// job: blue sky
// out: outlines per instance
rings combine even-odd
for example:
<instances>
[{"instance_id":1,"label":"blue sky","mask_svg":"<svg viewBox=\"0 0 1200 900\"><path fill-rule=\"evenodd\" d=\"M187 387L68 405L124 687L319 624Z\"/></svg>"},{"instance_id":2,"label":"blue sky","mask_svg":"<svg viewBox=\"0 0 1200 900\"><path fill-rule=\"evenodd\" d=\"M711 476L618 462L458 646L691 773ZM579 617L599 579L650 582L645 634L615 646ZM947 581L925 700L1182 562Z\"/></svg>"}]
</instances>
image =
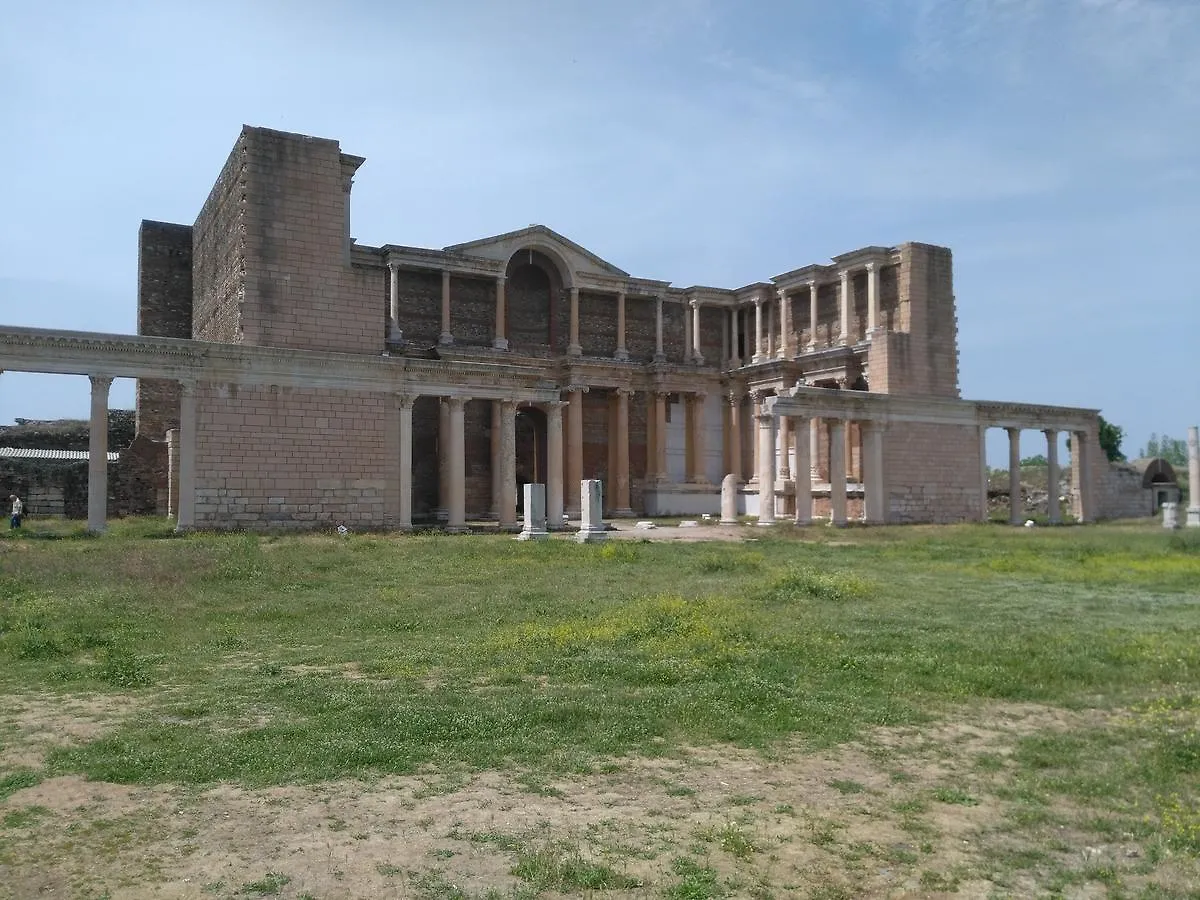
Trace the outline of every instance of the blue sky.
<instances>
[{"instance_id":1,"label":"blue sky","mask_svg":"<svg viewBox=\"0 0 1200 900\"><path fill-rule=\"evenodd\" d=\"M1155 431L1179 436L1200 419L1200 368L1186 342L1200 339L1195 242L1200 224L1200 3L1187 0L797 0L776 3L663 0L451 2L432 3L130 0L120 3L5 4L0 50L0 169L0 323L132 333L136 326L136 234L141 218L192 223L243 122L338 139L344 151L368 157L356 180L352 233L361 241L439 247L542 222L632 273L679 283L739 286L861 246L918 240L954 249L963 396L1096 407L1125 430L1130 455ZM86 379L0 375L0 420L87 415ZM113 405L132 406L132 383L116 382ZM1023 453L1040 452L1035 435L1024 436Z\"/></svg>"}]
</instances>

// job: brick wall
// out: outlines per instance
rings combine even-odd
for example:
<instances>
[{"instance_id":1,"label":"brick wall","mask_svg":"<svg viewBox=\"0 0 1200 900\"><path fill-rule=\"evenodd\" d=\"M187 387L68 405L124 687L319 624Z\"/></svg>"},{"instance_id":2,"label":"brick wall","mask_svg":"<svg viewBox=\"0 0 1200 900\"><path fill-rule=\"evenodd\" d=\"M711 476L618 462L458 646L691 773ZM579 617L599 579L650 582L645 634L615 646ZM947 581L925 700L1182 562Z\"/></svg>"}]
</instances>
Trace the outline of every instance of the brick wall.
<instances>
[{"instance_id":1,"label":"brick wall","mask_svg":"<svg viewBox=\"0 0 1200 900\"><path fill-rule=\"evenodd\" d=\"M612 358L616 348L617 340L617 299L615 295L581 291L579 301L579 318L580 342L585 356Z\"/></svg>"},{"instance_id":2,"label":"brick wall","mask_svg":"<svg viewBox=\"0 0 1200 900\"><path fill-rule=\"evenodd\" d=\"M1106 463L1095 481L1096 496L1099 504L1096 517L1105 519L1147 517L1155 513L1153 492L1142 486L1142 473L1132 466L1121 463L1110 463Z\"/></svg>"},{"instance_id":3,"label":"brick wall","mask_svg":"<svg viewBox=\"0 0 1200 900\"><path fill-rule=\"evenodd\" d=\"M631 296L626 298L626 345L631 361L648 362L652 360L655 352L656 300L651 297Z\"/></svg>"},{"instance_id":4,"label":"brick wall","mask_svg":"<svg viewBox=\"0 0 1200 900\"><path fill-rule=\"evenodd\" d=\"M977 427L916 423L892 423L884 434L884 467L887 493L886 514L888 523L944 523L979 520L982 516L980 485L980 443Z\"/></svg>"},{"instance_id":5,"label":"brick wall","mask_svg":"<svg viewBox=\"0 0 1200 900\"><path fill-rule=\"evenodd\" d=\"M909 366L903 380L907 382L905 392L933 396L958 397L957 323L952 281L952 258L950 249L926 244L908 243L900 246L901 266L898 288L902 325L907 306Z\"/></svg>"},{"instance_id":6,"label":"brick wall","mask_svg":"<svg viewBox=\"0 0 1200 900\"><path fill-rule=\"evenodd\" d=\"M192 294L193 230L191 226L149 221L143 221L138 231L138 335L190 339L192 323ZM164 440L167 429L178 427L179 386L174 380L138 379L136 389L137 432L155 440Z\"/></svg>"},{"instance_id":7,"label":"brick wall","mask_svg":"<svg viewBox=\"0 0 1200 900\"><path fill-rule=\"evenodd\" d=\"M386 396L325 389L301 389L201 384L198 390L196 525L203 528L312 527L331 526L340 522L361 527L383 525L386 484L399 476L385 449L385 431L390 408Z\"/></svg>"},{"instance_id":8,"label":"brick wall","mask_svg":"<svg viewBox=\"0 0 1200 900\"><path fill-rule=\"evenodd\" d=\"M193 313L192 336L201 340L240 343L242 339L240 316L241 304L245 289L245 145L245 131L230 153L193 226Z\"/></svg>"},{"instance_id":9,"label":"brick wall","mask_svg":"<svg viewBox=\"0 0 1200 900\"><path fill-rule=\"evenodd\" d=\"M397 274L400 309L400 322L405 340L412 344L429 346L438 343L441 331L441 299L442 277L439 271L400 270ZM390 278L385 269L383 273L385 278Z\"/></svg>"}]
</instances>

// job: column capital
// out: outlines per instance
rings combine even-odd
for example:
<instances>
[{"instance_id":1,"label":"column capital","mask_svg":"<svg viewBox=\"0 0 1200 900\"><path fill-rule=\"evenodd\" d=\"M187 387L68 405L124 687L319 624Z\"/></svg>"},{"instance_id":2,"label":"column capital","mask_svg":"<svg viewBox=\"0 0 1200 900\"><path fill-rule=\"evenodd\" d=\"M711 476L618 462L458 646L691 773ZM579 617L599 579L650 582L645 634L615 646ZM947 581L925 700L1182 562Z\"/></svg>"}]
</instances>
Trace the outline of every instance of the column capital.
<instances>
[{"instance_id":1,"label":"column capital","mask_svg":"<svg viewBox=\"0 0 1200 900\"><path fill-rule=\"evenodd\" d=\"M755 297L753 301L756 308L761 308L764 301L764 298L760 295Z\"/></svg>"},{"instance_id":2,"label":"column capital","mask_svg":"<svg viewBox=\"0 0 1200 900\"><path fill-rule=\"evenodd\" d=\"M389 257L386 261L386 265L390 272L395 273L400 268L401 264L400 260Z\"/></svg>"},{"instance_id":3,"label":"column capital","mask_svg":"<svg viewBox=\"0 0 1200 900\"><path fill-rule=\"evenodd\" d=\"M743 396L741 392L731 390L724 393L724 398L727 403L732 406L740 406Z\"/></svg>"},{"instance_id":4,"label":"column capital","mask_svg":"<svg viewBox=\"0 0 1200 900\"><path fill-rule=\"evenodd\" d=\"M456 396L452 395L443 398L446 403L453 407L462 407L464 404L472 399L471 397L461 396Z\"/></svg>"},{"instance_id":5,"label":"column capital","mask_svg":"<svg viewBox=\"0 0 1200 900\"><path fill-rule=\"evenodd\" d=\"M873 273L877 271L879 267L878 261L874 260L870 260L865 263L864 269L869 273Z\"/></svg>"},{"instance_id":6,"label":"column capital","mask_svg":"<svg viewBox=\"0 0 1200 900\"><path fill-rule=\"evenodd\" d=\"M417 399L417 395L406 393L398 393L394 395L394 401L398 409L411 409Z\"/></svg>"},{"instance_id":7,"label":"column capital","mask_svg":"<svg viewBox=\"0 0 1200 900\"><path fill-rule=\"evenodd\" d=\"M180 379L178 383L180 387L182 395L186 397L191 397L195 396L198 383L195 379Z\"/></svg>"},{"instance_id":8,"label":"column capital","mask_svg":"<svg viewBox=\"0 0 1200 900\"><path fill-rule=\"evenodd\" d=\"M1060 430L1056 428L1046 428L1042 429L1042 433L1049 439L1056 438Z\"/></svg>"},{"instance_id":9,"label":"column capital","mask_svg":"<svg viewBox=\"0 0 1200 900\"><path fill-rule=\"evenodd\" d=\"M782 301L786 301L788 294L788 290L783 287L779 287L776 291L777 297Z\"/></svg>"},{"instance_id":10,"label":"column capital","mask_svg":"<svg viewBox=\"0 0 1200 900\"><path fill-rule=\"evenodd\" d=\"M691 309L695 310L701 308L703 304L701 300L697 298L690 298L688 301L688 305Z\"/></svg>"},{"instance_id":11,"label":"column capital","mask_svg":"<svg viewBox=\"0 0 1200 900\"><path fill-rule=\"evenodd\" d=\"M493 276L497 282L501 283L505 282L507 277L506 274L497 274Z\"/></svg>"},{"instance_id":12,"label":"column capital","mask_svg":"<svg viewBox=\"0 0 1200 900\"><path fill-rule=\"evenodd\" d=\"M566 392L571 393L577 392L582 393L588 393L590 390L590 386L583 384L579 384L569 384L561 389Z\"/></svg>"},{"instance_id":13,"label":"column capital","mask_svg":"<svg viewBox=\"0 0 1200 900\"><path fill-rule=\"evenodd\" d=\"M703 401L708 397L708 392L704 390L695 390L689 392L693 398L697 400Z\"/></svg>"},{"instance_id":14,"label":"column capital","mask_svg":"<svg viewBox=\"0 0 1200 900\"><path fill-rule=\"evenodd\" d=\"M636 393L634 388L627 386L620 386L614 389L616 394L620 396L629 397Z\"/></svg>"},{"instance_id":15,"label":"column capital","mask_svg":"<svg viewBox=\"0 0 1200 900\"><path fill-rule=\"evenodd\" d=\"M98 387L106 389L110 386L114 379L112 376L100 375L88 375L89 379L93 388L94 389Z\"/></svg>"}]
</instances>

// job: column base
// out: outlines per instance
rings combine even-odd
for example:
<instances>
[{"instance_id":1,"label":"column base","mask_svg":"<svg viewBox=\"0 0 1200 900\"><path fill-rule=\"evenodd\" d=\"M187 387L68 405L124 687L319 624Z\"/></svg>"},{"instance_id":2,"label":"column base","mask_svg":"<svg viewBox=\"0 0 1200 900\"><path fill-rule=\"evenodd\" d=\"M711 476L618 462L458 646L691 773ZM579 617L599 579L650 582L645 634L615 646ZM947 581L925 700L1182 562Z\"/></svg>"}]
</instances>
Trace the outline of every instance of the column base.
<instances>
[{"instance_id":1,"label":"column base","mask_svg":"<svg viewBox=\"0 0 1200 900\"><path fill-rule=\"evenodd\" d=\"M691 362L696 365L700 366L705 364L705 359L702 355L698 353L694 353L692 356Z\"/></svg>"},{"instance_id":2,"label":"column base","mask_svg":"<svg viewBox=\"0 0 1200 900\"><path fill-rule=\"evenodd\" d=\"M550 536L548 531L534 531L522 531L514 537L516 541L535 541L548 540Z\"/></svg>"},{"instance_id":3,"label":"column base","mask_svg":"<svg viewBox=\"0 0 1200 900\"><path fill-rule=\"evenodd\" d=\"M757 526L762 527L767 527L775 525L776 520L772 518L772 519L767 520L760 518L756 523Z\"/></svg>"},{"instance_id":4,"label":"column base","mask_svg":"<svg viewBox=\"0 0 1200 900\"><path fill-rule=\"evenodd\" d=\"M567 349L567 356L578 357L582 356L582 347L577 344L570 344Z\"/></svg>"},{"instance_id":5,"label":"column base","mask_svg":"<svg viewBox=\"0 0 1200 900\"><path fill-rule=\"evenodd\" d=\"M610 514L612 518L634 518L636 514L631 508L619 508L614 510Z\"/></svg>"},{"instance_id":6,"label":"column base","mask_svg":"<svg viewBox=\"0 0 1200 900\"><path fill-rule=\"evenodd\" d=\"M730 368L732 369L741 368L741 360L737 357L732 357L728 363Z\"/></svg>"},{"instance_id":7,"label":"column base","mask_svg":"<svg viewBox=\"0 0 1200 900\"><path fill-rule=\"evenodd\" d=\"M629 361L629 354L626 348L618 348L614 354L614 360L621 361Z\"/></svg>"},{"instance_id":8,"label":"column base","mask_svg":"<svg viewBox=\"0 0 1200 900\"><path fill-rule=\"evenodd\" d=\"M754 354L751 359L750 362L751 365L757 364L763 362L765 358L762 354Z\"/></svg>"},{"instance_id":9,"label":"column base","mask_svg":"<svg viewBox=\"0 0 1200 900\"><path fill-rule=\"evenodd\" d=\"M506 338L495 338L492 344L493 348L498 350L507 351L509 348L509 344Z\"/></svg>"},{"instance_id":10,"label":"column base","mask_svg":"<svg viewBox=\"0 0 1200 900\"><path fill-rule=\"evenodd\" d=\"M606 529L597 527L582 529L575 535L575 541L579 543L593 543L606 541L608 537Z\"/></svg>"},{"instance_id":11,"label":"column base","mask_svg":"<svg viewBox=\"0 0 1200 900\"><path fill-rule=\"evenodd\" d=\"M667 360L665 353L661 352L657 352L654 354L653 361L656 363L665 363Z\"/></svg>"},{"instance_id":12,"label":"column base","mask_svg":"<svg viewBox=\"0 0 1200 900\"><path fill-rule=\"evenodd\" d=\"M441 346L450 346L454 344L454 338L452 334L448 332L444 332L439 335L438 344Z\"/></svg>"},{"instance_id":13,"label":"column base","mask_svg":"<svg viewBox=\"0 0 1200 900\"><path fill-rule=\"evenodd\" d=\"M1189 508L1187 511L1186 526L1189 527L1200 527L1200 508Z\"/></svg>"},{"instance_id":14,"label":"column base","mask_svg":"<svg viewBox=\"0 0 1200 900\"><path fill-rule=\"evenodd\" d=\"M812 353L818 351L818 346L816 342L812 341L807 344L806 348L806 352Z\"/></svg>"}]
</instances>

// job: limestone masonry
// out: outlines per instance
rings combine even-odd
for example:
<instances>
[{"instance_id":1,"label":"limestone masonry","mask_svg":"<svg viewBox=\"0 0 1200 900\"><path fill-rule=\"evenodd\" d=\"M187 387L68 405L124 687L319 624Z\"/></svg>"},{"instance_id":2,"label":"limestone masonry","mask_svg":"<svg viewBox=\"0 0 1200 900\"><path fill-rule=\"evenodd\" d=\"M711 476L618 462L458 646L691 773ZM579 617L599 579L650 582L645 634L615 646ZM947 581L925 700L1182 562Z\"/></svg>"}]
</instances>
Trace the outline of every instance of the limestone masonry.
<instances>
[{"instance_id":1,"label":"limestone masonry","mask_svg":"<svg viewBox=\"0 0 1200 900\"><path fill-rule=\"evenodd\" d=\"M737 513L798 521L951 522L987 518L984 434L991 426L1008 429L1015 463L1021 428L1046 432L1051 485L1058 484L1057 434L1070 433L1074 515L1083 521L1109 515L1109 467L1099 446L1096 410L961 400L951 252L932 245L867 246L738 288L686 287L630 274L541 225L435 250L403 245L361 246L350 235L351 186L363 158L345 154L334 141L245 126L192 226L144 221L139 234L138 337L0 327L0 369L87 374L93 379L93 421L103 421L112 377L137 377L138 439L159 444L168 474L162 493L180 528L410 527L429 522L457 531L481 519L515 531L523 484L544 484L549 528L580 515L581 481L609 516L721 513L721 480L733 473ZM89 524L102 529L105 515L104 428L92 428ZM1011 518L1022 520L1017 484ZM1056 496L1048 517L1062 517Z\"/></svg>"}]
</instances>

